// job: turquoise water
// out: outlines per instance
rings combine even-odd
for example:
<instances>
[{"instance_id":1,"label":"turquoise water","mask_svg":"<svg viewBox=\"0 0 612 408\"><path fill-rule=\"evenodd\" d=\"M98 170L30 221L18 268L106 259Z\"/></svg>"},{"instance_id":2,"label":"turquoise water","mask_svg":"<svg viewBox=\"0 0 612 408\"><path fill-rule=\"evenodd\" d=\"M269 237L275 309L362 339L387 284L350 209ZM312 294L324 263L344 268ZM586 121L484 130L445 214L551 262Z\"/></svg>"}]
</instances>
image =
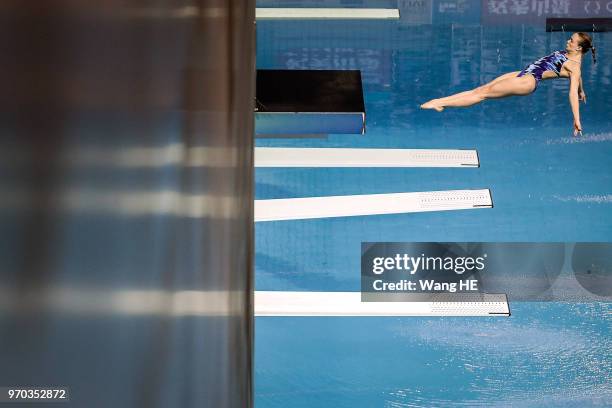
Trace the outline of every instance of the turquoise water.
<instances>
[{"instance_id":1,"label":"turquoise water","mask_svg":"<svg viewBox=\"0 0 612 408\"><path fill-rule=\"evenodd\" d=\"M608 406L611 399L610 376L612 369L610 328L604 317L612 312L609 304L518 303L513 305L513 317L506 318L256 318L256 405L260 407L438 407L458 406L499 407L528 407L532 406L569 407Z\"/></svg>"},{"instance_id":2,"label":"turquoise water","mask_svg":"<svg viewBox=\"0 0 612 408\"><path fill-rule=\"evenodd\" d=\"M408 26L393 22L258 22L257 68L308 69L362 69L367 116L366 135L331 135L321 138L281 139L257 139L257 146L432 148L478 148L482 167L474 169L256 169L256 199L482 188L491 188L494 209L260 223L256 225L256 290L283 290L359 291L361 241L612 241L612 96L609 91L612 75L612 34L596 34L599 62L595 66L585 57L582 75L589 102L580 108L585 137L572 139L572 118L567 97L567 80L546 81L531 96L486 102L476 107L435 112L418 110L419 104L429 99L472 88L505 72L514 71L552 50L564 48L566 33L545 33L543 27L514 26L498 27L443 25ZM612 398L611 303L513 303L511 318L256 318L256 406L330 407L563 406L605 406Z\"/></svg>"}]
</instances>

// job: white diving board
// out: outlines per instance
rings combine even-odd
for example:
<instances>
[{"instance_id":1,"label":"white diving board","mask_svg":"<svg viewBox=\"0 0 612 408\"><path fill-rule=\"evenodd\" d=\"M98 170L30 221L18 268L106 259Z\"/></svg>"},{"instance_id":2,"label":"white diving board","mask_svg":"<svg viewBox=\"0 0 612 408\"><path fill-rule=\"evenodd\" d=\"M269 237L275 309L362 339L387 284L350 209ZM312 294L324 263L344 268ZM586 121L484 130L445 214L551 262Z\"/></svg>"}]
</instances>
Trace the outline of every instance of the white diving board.
<instances>
[{"instance_id":1,"label":"white diving board","mask_svg":"<svg viewBox=\"0 0 612 408\"><path fill-rule=\"evenodd\" d=\"M255 316L510 316L510 311L506 296L493 294L489 295L483 294L480 301L432 302L400 302L396 301L388 302L361 302L361 292L309 292L255 291L254 302Z\"/></svg>"},{"instance_id":2,"label":"white diving board","mask_svg":"<svg viewBox=\"0 0 612 408\"><path fill-rule=\"evenodd\" d=\"M260 20L269 19L365 19L399 19L399 9L365 8L256 8L256 19Z\"/></svg>"},{"instance_id":3,"label":"white diving board","mask_svg":"<svg viewBox=\"0 0 612 408\"><path fill-rule=\"evenodd\" d=\"M361 148L285 148L255 147L255 167L403 167L479 167L479 158L476 150L460 149L383 149Z\"/></svg>"},{"instance_id":4,"label":"white diving board","mask_svg":"<svg viewBox=\"0 0 612 408\"><path fill-rule=\"evenodd\" d=\"M492 208L493 204L490 190L486 189L478 190L457 190L382 194L335 196L260 200L255 200L255 222L321 218L422 212L486 208Z\"/></svg>"}]
</instances>

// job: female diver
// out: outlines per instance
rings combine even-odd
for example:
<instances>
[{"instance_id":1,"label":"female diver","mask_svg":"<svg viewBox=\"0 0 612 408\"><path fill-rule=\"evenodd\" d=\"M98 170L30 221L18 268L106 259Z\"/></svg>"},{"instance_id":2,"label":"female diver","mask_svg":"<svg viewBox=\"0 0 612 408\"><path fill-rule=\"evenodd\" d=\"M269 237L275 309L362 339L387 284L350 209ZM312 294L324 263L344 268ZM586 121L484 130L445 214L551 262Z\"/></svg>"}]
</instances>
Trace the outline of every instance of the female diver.
<instances>
[{"instance_id":1,"label":"female diver","mask_svg":"<svg viewBox=\"0 0 612 408\"><path fill-rule=\"evenodd\" d=\"M574 135L582 134L582 128L579 113L579 99L586 103L586 95L582 84L581 71L582 56L590 49L592 53L593 62L596 62L595 49L592 44L592 39L588 34L581 32L573 34L567 42L565 51L557 51L534 62L521 71L510 72L501 76L486 84L474 89L438 99L431 100L421 105L421 109L434 109L439 112L448 107L467 107L489 99L501 98L509 96L525 96L535 91L542 80L559 77L570 78L569 100L574 118Z\"/></svg>"}]
</instances>

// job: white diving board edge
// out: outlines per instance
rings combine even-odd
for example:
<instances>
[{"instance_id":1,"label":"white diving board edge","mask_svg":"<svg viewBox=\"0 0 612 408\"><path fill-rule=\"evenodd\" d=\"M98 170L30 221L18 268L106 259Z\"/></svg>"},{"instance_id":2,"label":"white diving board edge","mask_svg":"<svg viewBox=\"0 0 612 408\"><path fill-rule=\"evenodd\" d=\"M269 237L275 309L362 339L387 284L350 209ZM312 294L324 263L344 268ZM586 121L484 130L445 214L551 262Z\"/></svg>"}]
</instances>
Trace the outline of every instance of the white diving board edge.
<instances>
[{"instance_id":1,"label":"white diving board edge","mask_svg":"<svg viewBox=\"0 0 612 408\"><path fill-rule=\"evenodd\" d=\"M289 148L255 147L255 167L398 167L480 167L478 152L472 149L389 149L367 148Z\"/></svg>"},{"instance_id":2,"label":"white diving board edge","mask_svg":"<svg viewBox=\"0 0 612 408\"><path fill-rule=\"evenodd\" d=\"M355 216L408 213L486 208L493 208L492 196L489 189L482 189L478 190L457 190L380 194L316 197L260 200L255 200L254 208L255 222Z\"/></svg>"},{"instance_id":3,"label":"white diving board edge","mask_svg":"<svg viewBox=\"0 0 612 408\"><path fill-rule=\"evenodd\" d=\"M400 18L399 9L369 8L256 8L256 20L286 19L306 19L310 20L315 19L391 19L396 20Z\"/></svg>"},{"instance_id":4,"label":"white diving board edge","mask_svg":"<svg viewBox=\"0 0 612 408\"><path fill-rule=\"evenodd\" d=\"M254 306L255 316L485 316L490 317L511 315L506 295L483 295L487 300L475 302L471 301L441 302L430 301L418 302L361 302L361 292L313 292L255 291L254 299Z\"/></svg>"}]
</instances>

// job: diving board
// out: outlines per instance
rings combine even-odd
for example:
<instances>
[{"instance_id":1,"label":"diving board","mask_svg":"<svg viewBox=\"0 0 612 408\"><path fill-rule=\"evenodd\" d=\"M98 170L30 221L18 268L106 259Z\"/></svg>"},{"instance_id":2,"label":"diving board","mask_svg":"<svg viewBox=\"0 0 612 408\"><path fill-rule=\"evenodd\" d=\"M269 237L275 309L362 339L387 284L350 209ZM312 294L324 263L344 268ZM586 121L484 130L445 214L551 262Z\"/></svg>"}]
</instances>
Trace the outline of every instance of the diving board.
<instances>
[{"instance_id":1,"label":"diving board","mask_svg":"<svg viewBox=\"0 0 612 408\"><path fill-rule=\"evenodd\" d=\"M367 8L256 8L256 20L263 20L289 19L312 20L335 19L347 20L382 19L388 19L395 20L399 19L399 9Z\"/></svg>"},{"instance_id":2,"label":"diving board","mask_svg":"<svg viewBox=\"0 0 612 408\"><path fill-rule=\"evenodd\" d=\"M254 298L255 316L510 316L510 310L506 296L502 294L481 294L481 301L431 302L361 302L361 292L317 292L295 291L255 291Z\"/></svg>"},{"instance_id":3,"label":"diving board","mask_svg":"<svg viewBox=\"0 0 612 408\"><path fill-rule=\"evenodd\" d=\"M492 208L493 204L490 189L481 189L479 190L458 190L361 195L334 196L299 198L255 200L255 222L338 217L423 212L486 208Z\"/></svg>"},{"instance_id":4,"label":"diving board","mask_svg":"<svg viewBox=\"0 0 612 408\"><path fill-rule=\"evenodd\" d=\"M280 148L258 147L255 151L255 167L479 167L479 158L476 150L414 149L379 149L357 148Z\"/></svg>"}]
</instances>

